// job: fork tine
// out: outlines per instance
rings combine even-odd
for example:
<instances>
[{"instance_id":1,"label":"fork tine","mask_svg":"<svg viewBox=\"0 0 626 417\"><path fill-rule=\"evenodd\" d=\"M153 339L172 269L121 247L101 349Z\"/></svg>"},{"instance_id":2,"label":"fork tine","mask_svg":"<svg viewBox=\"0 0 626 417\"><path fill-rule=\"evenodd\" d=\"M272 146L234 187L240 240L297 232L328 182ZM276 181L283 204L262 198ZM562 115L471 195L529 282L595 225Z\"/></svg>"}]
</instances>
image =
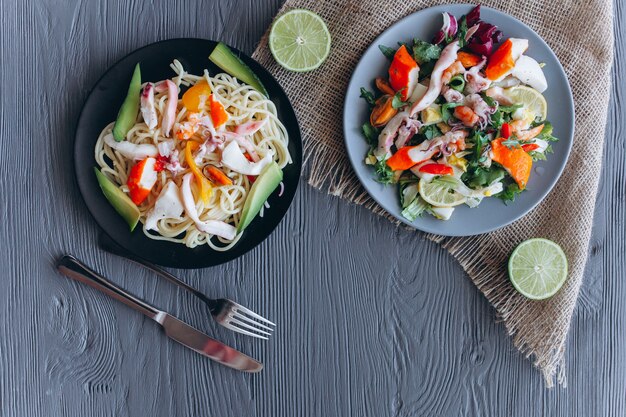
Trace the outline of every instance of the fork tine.
<instances>
[{"instance_id":1,"label":"fork tine","mask_svg":"<svg viewBox=\"0 0 626 417\"><path fill-rule=\"evenodd\" d=\"M228 321L232 324L235 324L257 332L266 335L271 335L271 333L261 329L256 328L248 324L237 319L237 317L233 317Z\"/></svg>"},{"instance_id":2,"label":"fork tine","mask_svg":"<svg viewBox=\"0 0 626 417\"><path fill-rule=\"evenodd\" d=\"M221 323L223 326L231 330L236 332L254 337L256 337L264 340L268 340L268 338L259 334L250 332L245 330L238 327L236 327L227 322Z\"/></svg>"},{"instance_id":3,"label":"fork tine","mask_svg":"<svg viewBox=\"0 0 626 417\"><path fill-rule=\"evenodd\" d=\"M248 317L244 315L240 312L236 310L232 310L232 317L236 317L236 318L247 321L247 322L264 329L271 331L275 330L274 329L270 327L263 324L259 323L251 318Z\"/></svg>"},{"instance_id":4,"label":"fork tine","mask_svg":"<svg viewBox=\"0 0 626 417\"><path fill-rule=\"evenodd\" d=\"M255 313L252 311L236 303L234 303L236 307L236 309L242 313L246 314L257 319L267 323L273 326L276 326L276 324Z\"/></svg>"}]
</instances>

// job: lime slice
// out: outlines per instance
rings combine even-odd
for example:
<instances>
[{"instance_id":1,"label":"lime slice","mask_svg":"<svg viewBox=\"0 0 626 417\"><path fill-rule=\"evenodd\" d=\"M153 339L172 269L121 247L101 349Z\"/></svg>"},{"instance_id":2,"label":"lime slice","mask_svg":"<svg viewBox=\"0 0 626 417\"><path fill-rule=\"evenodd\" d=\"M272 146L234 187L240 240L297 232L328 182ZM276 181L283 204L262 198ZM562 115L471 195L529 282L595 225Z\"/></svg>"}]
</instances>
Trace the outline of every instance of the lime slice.
<instances>
[{"instance_id":1,"label":"lime slice","mask_svg":"<svg viewBox=\"0 0 626 417\"><path fill-rule=\"evenodd\" d=\"M325 60L329 54L331 43L330 34L324 21L316 14L310 11L302 9L294 9L280 16L272 25L269 38L269 46L272 54L278 63L288 70L300 72L310 71L319 67Z\"/></svg>"},{"instance_id":2,"label":"lime slice","mask_svg":"<svg viewBox=\"0 0 626 417\"><path fill-rule=\"evenodd\" d=\"M522 104L524 108L532 114L534 118L538 117L542 120L546 120L547 116L547 103L543 95L533 88L526 86L516 86L504 90L504 94L515 104Z\"/></svg>"},{"instance_id":3,"label":"lime slice","mask_svg":"<svg viewBox=\"0 0 626 417\"><path fill-rule=\"evenodd\" d=\"M430 181L420 180L418 184L418 190L421 197L428 203L436 207L440 207L444 208L449 207L453 207L462 204L466 201L467 198L457 193L447 185L435 180Z\"/></svg>"},{"instance_id":4,"label":"lime slice","mask_svg":"<svg viewBox=\"0 0 626 417\"><path fill-rule=\"evenodd\" d=\"M561 288L567 277L568 265L565 254L559 245L547 239L536 238L522 242L513 252L509 259L508 268L510 278L513 285L518 291L529 299L540 300L550 298Z\"/></svg>"}]
</instances>

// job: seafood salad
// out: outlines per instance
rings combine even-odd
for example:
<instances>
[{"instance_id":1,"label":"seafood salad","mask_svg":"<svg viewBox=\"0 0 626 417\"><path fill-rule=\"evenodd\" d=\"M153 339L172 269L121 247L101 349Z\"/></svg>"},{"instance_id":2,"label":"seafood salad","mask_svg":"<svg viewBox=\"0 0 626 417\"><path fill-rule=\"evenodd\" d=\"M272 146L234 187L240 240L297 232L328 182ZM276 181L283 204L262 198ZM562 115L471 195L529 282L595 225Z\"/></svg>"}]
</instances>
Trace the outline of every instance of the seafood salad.
<instances>
[{"instance_id":1,"label":"seafood salad","mask_svg":"<svg viewBox=\"0 0 626 417\"><path fill-rule=\"evenodd\" d=\"M547 103L542 94L548 87L541 64L528 55L529 43L527 39L505 38L501 29L480 19L480 6L476 6L471 12L458 19L449 13L443 13L443 26L430 42L419 39L406 43L398 43L397 49L379 44L379 49L390 62L386 76L374 79L372 85L376 89L361 88L361 96L369 105L370 117L361 130L371 146L364 163L372 166L380 183L397 185L403 216L410 221L427 212L439 219L449 220L458 205L477 207L485 197L497 197L508 203L525 190L529 182L534 161L543 160L553 151L550 143L557 140L552 133L552 126L547 119Z\"/></svg>"}]
</instances>

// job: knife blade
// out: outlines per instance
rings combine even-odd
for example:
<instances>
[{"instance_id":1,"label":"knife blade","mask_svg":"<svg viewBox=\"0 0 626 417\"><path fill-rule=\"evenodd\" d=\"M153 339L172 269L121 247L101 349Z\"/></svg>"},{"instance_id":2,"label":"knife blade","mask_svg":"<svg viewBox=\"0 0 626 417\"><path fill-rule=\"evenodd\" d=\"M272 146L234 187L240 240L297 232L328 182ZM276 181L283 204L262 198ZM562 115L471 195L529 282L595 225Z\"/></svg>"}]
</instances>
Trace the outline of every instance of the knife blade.
<instances>
[{"instance_id":1,"label":"knife blade","mask_svg":"<svg viewBox=\"0 0 626 417\"><path fill-rule=\"evenodd\" d=\"M70 255L65 255L57 263L57 268L63 275L88 285L104 293L151 318L161 325L168 337L204 356L231 368L246 372L258 372L263 369L263 365L254 359L223 343L212 338L188 324L134 296L85 265Z\"/></svg>"},{"instance_id":2,"label":"knife blade","mask_svg":"<svg viewBox=\"0 0 626 417\"><path fill-rule=\"evenodd\" d=\"M155 319L163 328L168 337L196 352L224 365L241 371L254 373L263 370L263 364L229 346L212 338L193 327L165 312L160 312Z\"/></svg>"}]
</instances>

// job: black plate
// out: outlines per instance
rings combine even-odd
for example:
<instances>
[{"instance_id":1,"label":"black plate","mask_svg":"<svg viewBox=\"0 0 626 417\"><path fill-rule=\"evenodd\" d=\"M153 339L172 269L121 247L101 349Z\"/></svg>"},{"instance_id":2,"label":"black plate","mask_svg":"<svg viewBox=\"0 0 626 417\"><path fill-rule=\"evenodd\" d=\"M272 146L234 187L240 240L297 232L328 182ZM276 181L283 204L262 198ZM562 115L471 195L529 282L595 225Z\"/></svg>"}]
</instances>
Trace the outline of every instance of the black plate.
<instances>
[{"instance_id":1,"label":"black plate","mask_svg":"<svg viewBox=\"0 0 626 417\"><path fill-rule=\"evenodd\" d=\"M288 98L276 80L258 63L234 48L231 48L255 73L261 80L277 108L279 118L286 127L289 135L289 150L293 160L283 171L284 194L279 198L275 191L269 199L270 209L265 210L264 217L254 219L236 245L226 252L218 252L205 245L191 249L182 244L154 240L145 236L139 224L132 234L127 225L108 202L102 193L92 169L97 166L94 156L94 147L101 130L116 118L118 110L124 100L135 63L141 63L142 81L158 81L175 76L169 65L174 59L178 59L189 73L200 74L207 68L212 75L222 71L207 59L218 42L201 39L174 39L151 44L131 53L112 66L95 85L85 103L77 125L74 154L77 179L81 193L89 210L98 224L108 236L123 248L141 258L159 265L180 268L198 268L212 266L227 262L244 254L266 239L281 221L290 206L298 185L301 170L302 148L300 132L296 117Z\"/></svg>"}]
</instances>

